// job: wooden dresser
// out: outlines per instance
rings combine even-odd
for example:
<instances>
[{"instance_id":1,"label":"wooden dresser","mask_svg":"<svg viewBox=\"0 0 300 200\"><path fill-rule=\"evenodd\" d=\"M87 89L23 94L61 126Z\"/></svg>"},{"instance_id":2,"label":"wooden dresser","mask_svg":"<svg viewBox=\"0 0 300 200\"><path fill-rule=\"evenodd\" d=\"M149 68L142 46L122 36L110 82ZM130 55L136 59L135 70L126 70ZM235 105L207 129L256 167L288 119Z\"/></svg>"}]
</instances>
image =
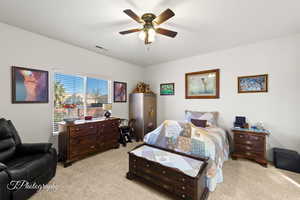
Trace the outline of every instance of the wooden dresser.
<instances>
[{"instance_id":1,"label":"wooden dresser","mask_svg":"<svg viewBox=\"0 0 300 200\"><path fill-rule=\"evenodd\" d=\"M234 153L231 155L233 159L242 158L253 160L262 165L266 167L267 167L266 152L266 138L269 134L266 130L266 132L263 131L259 132L248 129L239 130L233 129L232 131L234 135Z\"/></svg>"},{"instance_id":2,"label":"wooden dresser","mask_svg":"<svg viewBox=\"0 0 300 200\"><path fill-rule=\"evenodd\" d=\"M73 162L94 153L101 152L113 148L118 148L119 144L118 140L120 135L119 130L119 118L110 118L104 120L84 122L86 121L78 121L73 124L59 124L59 158L63 163L65 167L69 166Z\"/></svg>"}]
</instances>

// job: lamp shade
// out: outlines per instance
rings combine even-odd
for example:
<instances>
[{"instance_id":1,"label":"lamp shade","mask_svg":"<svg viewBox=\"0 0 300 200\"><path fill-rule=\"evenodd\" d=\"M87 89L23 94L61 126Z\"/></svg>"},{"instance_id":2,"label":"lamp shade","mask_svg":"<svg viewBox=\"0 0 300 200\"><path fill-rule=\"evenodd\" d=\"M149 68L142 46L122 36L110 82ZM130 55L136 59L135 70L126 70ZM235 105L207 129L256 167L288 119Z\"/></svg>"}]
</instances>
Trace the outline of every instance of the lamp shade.
<instances>
[{"instance_id":1,"label":"lamp shade","mask_svg":"<svg viewBox=\"0 0 300 200\"><path fill-rule=\"evenodd\" d=\"M112 104L103 104L103 110L112 110Z\"/></svg>"}]
</instances>

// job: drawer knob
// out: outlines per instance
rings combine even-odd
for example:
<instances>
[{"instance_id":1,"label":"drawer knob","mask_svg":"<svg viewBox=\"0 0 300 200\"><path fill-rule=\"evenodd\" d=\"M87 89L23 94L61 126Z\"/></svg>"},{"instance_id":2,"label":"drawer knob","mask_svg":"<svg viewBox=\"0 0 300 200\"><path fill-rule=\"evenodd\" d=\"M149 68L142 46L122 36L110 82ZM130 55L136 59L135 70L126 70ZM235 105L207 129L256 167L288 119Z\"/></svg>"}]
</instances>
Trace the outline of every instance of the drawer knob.
<instances>
[{"instance_id":1,"label":"drawer knob","mask_svg":"<svg viewBox=\"0 0 300 200\"><path fill-rule=\"evenodd\" d=\"M185 182L185 178L182 178L182 181Z\"/></svg>"},{"instance_id":2,"label":"drawer knob","mask_svg":"<svg viewBox=\"0 0 300 200\"><path fill-rule=\"evenodd\" d=\"M252 144L251 141L246 141L246 144Z\"/></svg>"},{"instance_id":3,"label":"drawer knob","mask_svg":"<svg viewBox=\"0 0 300 200\"><path fill-rule=\"evenodd\" d=\"M132 166L135 168L136 168L136 165Z\"/></svg>"},{"instance_id":4,"label":"drawer knob","mask_svg":"<svg viewBox=\"0 0 300 200\"><path fill-rule=\"evenodd\" d=\"M185 190L186 189L185 186L182 186L182 190Z\"/></svg>"},{"instance_id":5,"label":"drawer knob","mask_svg":"<svg viewBox=\"0 0 300 200\"><path fill-rule=\"evenodd\" d=\"M250 156L252 154L250 152L246 152L246 155Z\"/></svg>"},{"instance_id":6,"label":"drawer knob","mask_svg":"<svg viewBox=\"0 0 300 200\"><path fill-rule=\"evenodd\" d=\"M95 147L96 146L91 146L90 148L94 149Z\"/></svg>"},{"instance_id":7,"label":"drawer knob","mask_svg":"<svg viewBox=\"0 0 300 200\"><path fill-rule=\"evenodd\" d=\"M148 164L145 166L150 167L150 165Z\"/></svg>"},{"instance_id":8,"label":"drawer knob","mask_svg":"<svg viewBox=\"0 0 300 200\"><path fill-rule=\"evenodd\" d=\"M163 174L166 174L166 171L162 171Z\"/></svg>"},{"instance_id":9,"label":"drawer knob","mask_svg":"<svg viewBox=\"0 0 300 200\"><path fill-rule=\"evenodd\" d=\"M81 129L77 128L74 130L78 131Z\"/></svg>"},{"instance_id":10,"label":"drawer knob","mask_svg":"<svg viewBox=\"0 0 300 200\"><path fill-rule=\"evenodd\" d=\"M184 194L182 194L182 198L186 198L186 195Z\"/></svg>"},{"instance_id":11,"label":"drawer knob","mask_svg":"<svg viewBox=\"0 0 300 200\"><path fill-rule=\"evenodd\" d=\"M246 149L249 150L252 148L247 146Z\"/></svg>"},{"instance_id":12,"label":"drawer knob","mask_svg":"<svg viewBox=\"0 0 300 200\"><path fill-rule=\"evenodd\" d=\"M135 162L138 160L134 159L134 163Z\"/></svg>"}]
</instances>

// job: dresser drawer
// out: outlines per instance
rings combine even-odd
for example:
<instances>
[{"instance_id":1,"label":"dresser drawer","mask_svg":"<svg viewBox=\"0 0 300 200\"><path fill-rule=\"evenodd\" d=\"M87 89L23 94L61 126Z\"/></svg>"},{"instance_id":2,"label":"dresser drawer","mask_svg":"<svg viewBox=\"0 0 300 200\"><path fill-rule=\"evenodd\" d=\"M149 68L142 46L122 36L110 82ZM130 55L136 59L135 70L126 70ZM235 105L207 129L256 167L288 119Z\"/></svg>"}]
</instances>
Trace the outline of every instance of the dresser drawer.
<instances>
[{"instance_id":1,"label":"dresser drawer","mask_svg":"<svg viewBox=\"0 0 300 200\"><path fill-rule=\"evenodd\" d=\"M191 195L185 192L177 192L175 193L176 195L177 196L181 199L184 200L191 200L193 195Z\"/></svg>"},{"instance_id":2,"label":"dresser drawer","mask_svg":"<svg viewBox=\"0 0 300 200\"><path fill-rule=\"evenodd\" d=\"M264 136L254 135L249 135L248 138L249 140L255 142L259 143L263 143L265 141L265 137Z\"/></svg>"},{"instance_id":3,"label":"dresser drawer","mask_svg":"<svg viewBox=\"0 0 300 200\"><path fill-rule=\"evenodd\" d=\"M240 144L236 144L235 146L235 150L241 152L247 152L245 151L254 152L263 152L264 150L264 146L262 145L250 145Z\"/></svg>"},{"instance_id":4,"label":"dresser drawer","mask_svg":"<svg viewBox=\"0 0 300 200\"><path fill-rule=\"evenodd\" d=\"M104 121L104 124L103 122L102 127L105 127L103 128L107 127L111 128L115 128L119 126L119 124L118 120L110 120L108 121Z\"/></svg>"},{"instance_id":5,"label":"dresser drawer","mask_svg":"<svg viewBox=\"0 0 300 200\"><path fill-rule=\"evenodd\" d=\"M255 157L264 158L265 157L263 152L255 152L251 151L247 151L242 153L245 155L251 157Z\"/></svg>"},{"instance_id":6,"label":"dresser drawer","mask_svg":"<svg viewBox=\"0 0 300 200\"><path fill-rule=\"evenodd\" d=\"M241 142L248 140L248 135L246 134L240 133L236 133L234 136L234 141L236 142L240 141Z\"/></svg>"},{"instance_id":7,"label":"dresser drawer","mask_svg":"<svg viewBox=\"0 0 300 200\"><path fill-rule=\"evenodd\" d=\"M71 139L70 140L70 146L69 144L70 150L70 156L72 157L87 153L93 151L95 151L97 147L96 142L96 136L92 135L90 136L83 137L79 137Z\"/></svg>"},{"instance_id":8,"label":"dresser drawer","mask_svg":"<svg viewBox=\"0 0 300 200\"><path fill-rule=\"evenodd\" d=\"M182 196L182 194L185 194L187 196L192 196L194 192L195 189L192 187L185 184L178 184L177 186L176 184L175 191L176 193L180 195L178 196Z\"/></svg>"},{"instance_id":9,"label":"dresser drawer","mask_svg":"<svg viewBox=\"0 0 300 200\"><path fill-rule=\"evenodd\" d=\"M93 124L86 124L88 125L84 125L72 127L70 129L70 137L76 137L89 135L93 134L97 134L97 126Z\"/></svg>"},{"instance_id":10,"label":"dresser drawer","mask_svg":"<svg viewBox=\"0 0 300 200\"><path fill-rule=\"evenodd\" d=\"M255 147L264 146L265 141L264 137L252 135L239 134L235 134L234 140L235 144L243 144Z\"/></svg>"}]
</instances>

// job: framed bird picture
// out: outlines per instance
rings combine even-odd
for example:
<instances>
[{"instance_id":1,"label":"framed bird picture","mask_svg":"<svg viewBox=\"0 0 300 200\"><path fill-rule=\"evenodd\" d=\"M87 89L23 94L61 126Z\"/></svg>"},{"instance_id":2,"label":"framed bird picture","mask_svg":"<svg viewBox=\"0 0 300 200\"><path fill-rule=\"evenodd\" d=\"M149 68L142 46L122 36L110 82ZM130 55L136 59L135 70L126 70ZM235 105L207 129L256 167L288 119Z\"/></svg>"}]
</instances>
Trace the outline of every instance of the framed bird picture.
<instances>
[{"instance_id":1,"label":"framed bird picture","mask_svg":"<svg viewBox=\"0 0 300 200\"><path fill-rule=\"evenodd\" d=\"M220 71L219 69L215 69L213 70L209 70L196 72L188 73L185 74L185 93L186 99L215 99L219 98L220 92Z\"/></svg>"}]
</instances>

